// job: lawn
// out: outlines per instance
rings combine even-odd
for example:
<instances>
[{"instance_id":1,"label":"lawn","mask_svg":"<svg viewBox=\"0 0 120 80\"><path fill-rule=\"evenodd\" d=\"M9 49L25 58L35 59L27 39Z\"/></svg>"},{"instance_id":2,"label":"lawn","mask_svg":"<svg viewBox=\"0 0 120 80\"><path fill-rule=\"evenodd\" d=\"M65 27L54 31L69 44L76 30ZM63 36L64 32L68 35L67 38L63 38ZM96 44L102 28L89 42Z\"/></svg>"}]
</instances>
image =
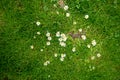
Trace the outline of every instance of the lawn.
<instances>
[{"instance_id":1,"label":"lawn","mask_svg":"<svg viewBox=\"0 0 120 80\"><path fill-rule=\"evenodd\" d=\"M0 80L120 80L120 1L118 0L60 0L0 0Z\"/></svg>"}]
</instances>

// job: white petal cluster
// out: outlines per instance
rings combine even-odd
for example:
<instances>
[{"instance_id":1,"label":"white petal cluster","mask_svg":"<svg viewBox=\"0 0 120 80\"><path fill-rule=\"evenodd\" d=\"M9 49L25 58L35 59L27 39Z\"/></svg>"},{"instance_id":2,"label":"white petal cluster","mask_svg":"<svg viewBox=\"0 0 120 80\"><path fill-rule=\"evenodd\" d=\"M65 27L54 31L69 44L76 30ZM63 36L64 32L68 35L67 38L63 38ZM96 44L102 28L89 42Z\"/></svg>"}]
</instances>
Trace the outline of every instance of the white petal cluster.
<instances>
[{"instance_id":1,"label":"white petal cluster","mask_svg":"<svg viewBox=\"0 0 120 80\"><path fill-rule=\"evenodd\" d=\"M94 46L96 46L96 40L92 40L91 44Z\"/></svg>"},{"instance_id":2,"label":"white petal cluster","mask_svg":"<svg viewBox=\"0 0 120 80\"><path fill-rule=\"evenodd\" d=\"M84 40L86 40L86 35L81 35L81 38Z\"/></svg>"},{"instance_id":3,"label":"white petal cluster","mask_svg":"<svg viewBox=\"0 0 120 80\"><path fill-rule=\"evenodd\" d=\"M38 35L42 34L38 31L37 34Z\"/></svg>"},{"instance_id":4,"label":"white petal cluster","mask_svg":"<svg viewBox=\"0 0 120 80\"><path fill-rule=\"evenodd\" d=\"M32 49L34 49L34 46L32 45L29 47Z\"/></svg>"},{"instance_id":5,"label":"white petal cluster","mask_svg":"<svg viewBox=\"0 0 120 80\"><path fill-rule=\"evenodd\" d=\"M48 47L51 43L50 42L52 39L50 32L48 32L47 31L46 36L48 40L46 43L46 44Z\"/></svg>"},{"instance_id":6,"label":"white petal cluster","mask_svg":"<svg viewBox=\"0 0 120 80\"><path fill-rule=\"evenodd\" d=\"M50 33L48 31L46 34L46 37L49 37L50 35Z\"/></svg>"},{"instance_id":7,"label":"white petal cluster","mask_svg":"<svg viewBox=\"0 0 120 80\"><path fill-rule=\"evenodd\" d=\"M76 48L74 46L72 49L72 52L75 52L76 50Z\"/></svg>"},{"instance_id":8,"label":"white petal cluster","mask_svg":"<svg viewBox=\"0 0 120 80\"><path fill-rule=\"evenodd\" d=\"M70 13L66 13L66 17L70 17Z\"/></svg>"},{"instance_id":9,"label":"white petal cluster","mask_svg":"<svg viewBox=\"0 0 120 80\"><path fill-rule=\"evenodd\" d=\"M67 39L66 35L64 33L60 33L59 30L56 34L56 37L58 37L59 44L63 47L66 47L66 43L65 43Z\"/></svg>"},{"instance_id":10,"label":"white petal cluster","mask_svg":"<svg viewBox=\"0 0 120 80\"><path fill-rule=\"evenodd\" d=\"M65 11L68 10L69 6L68 8L68 5L65 5L64 8Z\"/></svg>"},{"instance_id":11,"label":"white petal cluster","mask_svg":"<svg viewBox=\"0 0 120 80\"><path fill-rule=\"evenodd\" d=\"M66 56L66 54L61 54L60 61L64 61L64 59Z\"/></svg>"},{"instance_id":12,"label":"white petal cluster","mask_svg":"<svg viewBox=\"0 0 120 80\"><path fill-rule=\"evenodd\" d=\"M101 57L101 54L99 53L98 52L97 57Z\"/></svg>"},{"instance_id":13,"label":"white petal cluster","mask_svg":"<svg viewBox=\"0 0 120 80\"><path fill-rule=\"evenodd\" d=\"M81 28L77 31L82 32L82 28Z\"/></svg>"},{"instance_id":14,"label":"white petal cluster","mask_svg":"<svg viewBox=\"0 0 120 80\"><path fill-rule=\"evenodd\" d=\"M75 21L74 20L73 25L76 25L78 23Z\"/></svg>"},{"instance_id":15,"label":"white petal cluster","mask_svg":"<svg viewBox=\"0 0 120 80\"><path fill-rule=\"evenodd\" d=\"M95 58L95 56L93 56L92 55L91 60L94 60Z\"/></svg>"},{"instance_id":16,"label":"white petal cluster","mask_svg":"<svg viewBox=\"0 0 120 80\"><path fill-rule=\"evenodd\" d=\"M88 19L89 17L89 15L85 15L85 17L83 18Z\"/></svg>"},{"instance_id":17,"label":"white petal cluster","mask_svg":"<svg viewBox=\"0 0 120 80\"><path fill-rule=\"evenodd\" d=\"M41 24L38 20L36 23L37 27L38 26Z\"/></svg>"},{"instance_id":18,"label":"white petal cluster","mask_svg":"<svg viewBox=\"0 0 120 80\"><path fill-rule=\"evenodd\" d=\"M86 46L89 48L91 48L91 45L89 44Z\"/></svg>"},{"instance_id":19,"label":"white petal cluster","mask_svg":"<svg viewBox=\"0 0 120 80\"><path fill-rule=\"evenodd\" d=\"M54 57L57 57L59 55L56 53L55 52Z\"/></svg>"},{"instance_id":20,"label":"white petal cluster","mask_svg":"<svg viewBox=\"0 0 120 80\"><path fill-rule=\"evenodd\" d=\"M50 41L47 41L46 44L48 46L51 44Z\"/></svg>"},{"instance_id":21,"label":"white petal cluster","mask_svg":"<svg viewBox=\"0 0 120 80\"><path fill-rule=\"evenodd\" d=\"M44 66L48 66L46 65L50 64L50 61L46 61L45 63L44 61Z\"/></svg>"}]
</instances>

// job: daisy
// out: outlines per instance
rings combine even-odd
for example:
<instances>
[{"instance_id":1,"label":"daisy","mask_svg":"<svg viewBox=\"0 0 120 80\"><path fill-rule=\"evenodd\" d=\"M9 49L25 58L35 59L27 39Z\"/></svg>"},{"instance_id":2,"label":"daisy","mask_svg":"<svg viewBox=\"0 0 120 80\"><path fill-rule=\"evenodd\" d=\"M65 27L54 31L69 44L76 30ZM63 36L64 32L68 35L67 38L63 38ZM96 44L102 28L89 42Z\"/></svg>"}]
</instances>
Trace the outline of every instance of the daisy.
<instances>
[{"instance_id":1,"label":"daisy","mask_svg":"<svg viewBox=\"0 0 120 80\"><path fill-rule=\"evenodd\" d=\"M44 66L47 66L48 65L47 62L44 62Z\"/></svg>"},{"instance_id":2,"label":"daisy","mask_svg":"<svg viewBox=\"0 0 120 80\"><path fill-rule=\"evenodd\" d=\"M47 64L50 64L50 61L46 61Z\"/></svg>"},{"instance_id":3,"label":"daisy","mask_svg":"<svg viewBox=\"0 0 120 80\"><path fill-rule=\"evenodd\" d=\"M72 49L72 52L75 52L76 50L76 48L74 46Z\"/></svg>"},{"instance_id":4,"label":"daisy","mask_svg":"<svg viewBox=\"0 0 120 80\"><path fill-rule=\"evenodd\" d=\"M92 43L93 46L97 45L96 44L96 40L93 40Z\"/></svg>"},{"instance_id":5,"label":"daisy","mask_svg":"<svg viewBox=\"0 0 120 80\"><path fill-rule=\"evenodd\" d=\"M32 45L29 47L32 49L34 49L34 46Z\"/></svg>"},{"instance_id":6,"label":"daisy","mask_svg":"<svg viewBox=\"0 0 120 80\"><path fill-rule=\"evenodd\" d=\"M87 47L90 48L91 46L92 45L88 44Z\"/></svg>"},{"instance_id":7,"label":"daisy","mask_svg":"<svg viewBox=\"0 0 120 80\"><path fill-rule=\"evenodd\" d=\"M59 16L59 12L57 11L56 12Z\"/></svg>"},{"instance_id":8,"label":"daisy","mask_svg":"<svg viewBox=\"0 0 120 80\"><path fill-rule=\"evenodd\" d=\"M95 56L93 56L92 55L91 60L94 60L95 58Z\"/></svg>"},{"instance_id":9,"label":"daisy","mask_svg":"<svg viewBox=\"0 0 120 80\"><path fill-rule=\"evenodd\" d=\"M64 58L62 57L61 56L60 61L64 61Z\"/></svg>"},{"instance_id":10,"label":"daisy","mask_svg":"<svg viewBox=\"0 0 120 80\"><path fill-rule=\"evenodd\" d=\"M42 52L43 52L43 49L39 50Z\"/></svg>"},{"instance_id":11,"label":"daisy","mask_svg":"<svg viewBox=\"0 0 120 80\"><path fill-rule=\"evenodd\" d=\"M68 10L69 7L66 5L64 7L65 12L67 10Z\"/></svg>"},{"instance_id":12,"label":"daisy","mask_svg":"<svg viewBox=\"0 0 120 80\"><path fill-rule=\"evenodd\" d=\"M70 13L66 13L66 17L70 17Z\"/></svg>"},{"instance_id":13,"label":"daisy","mask_svg":"<svg viewBox=\"0 0 120 80\"><path fill-rule=\"evenodd\" d=\"M61 42L62 42L62 38L57 39Z\"/></svg>"},{"instance_id":14,"label":"daisy","mask_svg":"<svg viewBox=\"0 0 120 80\"><path fill-rule=\"evenodd\" d=\"M82 28L81 28L77 31L82 32Z\"/></svg>"},{"instance_id":15,"label":"daisy","mask_svg":"<svg viewBox=\"0 0 120 80\"><path fill-rule=\"evenodd\" d=\"M66 57L66 54L61 54L61 57L64 57L62 58Z\"/></svg>"},{"instance_id":16,"label":"daisy","mask_svg":"<svg viewBox=\"0 0 120 80\"><path fill-rule=\"evenodd\" d=\"M60 32L59 31L56 33L56 37L60 37Z\"/></svg>"},{"instance_id":17,"label":"daisy","mask_svg":"<svg viewBox=\"0 0 120 80\"><path fill-rule=\"evenodd\" d=\"M50 35L49 31L48 33L47 31L46 36L49 37Z\"/></svg>"},{"instance_id":18,"label":"daisy","mask_svg":"<svg viewBox=\"0 0 120 80\"><path fill-rule=\"evenodd\" d=\"M46 41L46 45L49 46L50 44L49 40L47 43Z\"/></svg>"},{"instance_id":19,"label":"daisy","mask_svg":"<svg viewBox=\"0 0 120 80\"><path fill-rule=\"evenodd\" d=\"M64 42L60 42L60 44L62 47L66 47L66 43Z\"/></svg>"},{"instance_id":20,"label":"daisy","mask_svg":"<svg viewBox=\"0 0 120 80\"><path fill-rule=\"evenodd\" d=\"M83 35L80 37L84 40L86 40L86 36L84 35Z\"/></svg>"},{"instance_id":21,"label":"daisy","mask_svg":"<svg viewBox=\"0 0 120 80\"><path fill-rule=\"evenodd\" d=\"M54 55L54 57L57 57L58 56L56 52Z\"/></svg>"},{"instance_id":22,"label":"daisy","mask_svg":"<svg viewBox=\"0 0 120 80\"><path fill-rule=\"evenodd\" d=\"M36 36L33 36L34 39L36 39Z\"/></svg>"},{"instance_id":23,"label":"daisy","mask_svg":"<svg viewBox=\"0 0 120 80\"><path fill-rule=\"evenodd\" d=\"M48 39L49 41L53 39L49 36Z\"/></svg>"},{"instance_id":24,"label":"daisy","mask_svg":"<svg viewBox=\"0 0 120 80\"><path fill-rule=\"evenodd\" d=\"M73 25L76 25L77 24L75 20L73 23Z\"/></svg>"},{"instance_id":25,"label":"daisy","mask_svg":"<svg viewBox=\"0 0 120 80\"><path fill-rule=\"evenodd\" d=\"M85 15L85 17L83 18L88 19L89 17L89 15Z\"/></svg>"},{"instance_id":26,"label":"daisy","mask_svg":"<svg viewBox=\"0 0 120 80\"><path fill-rule=\"evenodd\" d=\"M98 52L97 57L101 57L101 54L99 53Z\"/></svg>"},{"instance_id":27,"label":"daisy","mask_svg":"<svg viewBox=\"0 0 120 80\"><path fill-rule=\"evenodd\" d=\"M36 33L39 35L42 33L38 32Z\"/></svg>"},{"instance_id":28,"label":"daisy","mask_svg":"<svg viewBox=\"0 0 120 80\"><path fill-rule=\"evenodd\" d=\"M36 23L37 27L38 26L41 24L38 20Z\"/></svg>"}]
</instances>

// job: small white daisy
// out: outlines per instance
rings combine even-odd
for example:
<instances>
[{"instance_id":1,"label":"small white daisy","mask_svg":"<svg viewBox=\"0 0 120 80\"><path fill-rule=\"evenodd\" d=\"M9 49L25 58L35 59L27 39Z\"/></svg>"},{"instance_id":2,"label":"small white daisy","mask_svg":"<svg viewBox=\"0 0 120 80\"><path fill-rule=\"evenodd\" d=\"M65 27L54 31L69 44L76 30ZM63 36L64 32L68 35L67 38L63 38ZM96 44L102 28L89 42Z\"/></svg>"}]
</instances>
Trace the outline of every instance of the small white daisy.
<instances>
[{"instance_id":1,"label":"small white daisy","mask_svg":"<svg viewBox=\"0 0 120 80\"><path fill-rule=\"evenodd\" d=\"M47 66L49 64L46 62L44 62L44 66Z\"/></svg>"},{"instance_id":2,"label":"small white daisy","mask_svg":"<svg viewBox=\"0 0 120 80\"><path fill-rule=\"evenodd\" d=\"M68 10L69 6L68 8L68 5L65 5L64 8L65 11Z\"/></svg>"},{"instance_id":3,"label":"small white daisy","mask_svg":"<svg viewBox=\"0 0 120 80\"><path fill-rule=\"evenodd\" d=\"M94 60L95 58L95 56L93 56L92 55L91 60Z\"/></svg>"},{"instance_id":4,"label":"small white daisy","mask_svg":"<svg viewBox=\"0 0 120 80\"><path fill-rule=\"evenodd\" d=\"M54 57L57 57L59 55L56 53L55 52Z\"/></svg>"},{"instance_id":5,"label":"small white daisy","mask_svg":"<svg viewBox=\"0 0 120 80\"><path fill-rule=\"evenodd\" d=\"M77 31L82 32L82 28L81 28Z\"/></svg>"},{"instance_id":6,"label":"small white daisy","mask_svg":"<svg viewBox=\"0 0 120 80\"><path fill-rule=\"evenodd\" d=\"M38 26L41 24L38 20L36 23L37 27Z\"/></svg>"},{"instance_id":7,"label":"small white daisy","mask_svg":"<svg viewBox=\"0 0 120 80\"><path fill-rule=\"evenodd\" d=\"M99 53L98 52L97 57L101 57L101 54Z\"/></svg>"},{"instance_id":8,"label":"small white daisy","mask_svg":"<svg viewBox=\"0 0 120 80\"><path fill-rule=\"evenodd\" d=\"M49 46L50 44L49 40L47 43L46 41L46 45Z\"/></svg>"},{"instance_id":9,"label":"small white daisy","mask_svg":"<svg viewBox=\"0 0 120 80\"><path fill-rule=\"evenodd\" d=\"M50 61L46 61L48 65L49 63L50 65Z\"/></svg>"},{"instance_id":10,"label":"small white daisy","mask_svg":"<svg viewBox=\"0 0 120 80\"><path fill-rule=\"evenodd\" d=\"M32 45L29 47L32 49L34 49L34 46Z\"/></svg>"},{"instance_id":11,"label":"small white daisy","mask_svg":"<svg viewBox=\"0 0 120 80\"><path fill-rule=\"evenodd\" d=\"M89 17L89 15L85 15L85 17L83 18L88 19Z\"/></svg>"},{"instance_id":12,"label":"small white daisy","mask_svg":"<svg viewBox=\"0 0 120 80\"><path fill-rule=\"evenodd\" d=\"M56 4L53 5L56 9L57 5Z\"/></svg>"},{"instance_id":13,"label":"small white daisy","mask_svg":"<svg viewBox=\"0 0 120 80\"><path fill-rule=\"evenodd\" d=\"M50 35L49 31L48 33L47 31L46 36L49 37Z\"/></svg>"},{"instance_id":14,"label":"small white daisy","mask_svg":"<svg viewBox=\"0 0 120 80\"><path fill-rule=\"evenodd\" d=\"M48 75L48 78L50 78L50 75Z\"/></svg>"},{"instance_id":15,"label":"small white daisy","mask_svg":"<svg viewBox=\"0 0 120 80\"><path fill-rule=\"evenodd\" d=\"M33 36L34 39L36 39L36 36Z\"/></svg>"},{"instance_id":16,"label":"small white daisy","mask_svg":"<svg viewBox=\"0 0 120 80\"><path fill-rule=\"evenodd\" d=\"M37 31L37 35L40 35L42 33L38 32Z\"/></svg>"},{"instance_id":17,"label":"small white daisy","mask_svg":"<svg viewBox=\"0 0 120 80\"><path fill-rule=\"evenodd\" d=\"M66 47L66 43L64 42L60 42L60 44L62 47Z\"/></svg>"},{"instance_id":18,"label":"small white daisy","mask_svg":"<svg viewBox=\"0 0 120 80\"><path fill-rule=\"evenodd\" d=\"M76 25L78 23L75 21L74 20L73 25Z\"/></svg>"},{"instance_id":19,"label":"small white daisy","mask_svg":"<svg viewBox=\"0 0 120 80\"><path fill-rule=\"evenodd\" d=\"M59 12L57 11L56 12L59 16Z\"/></svg>"},{"instance_id":20,"label":"small white daisy","mask_svg":"<svg viewBox=\"0 0 120 80\"><path fill-rule=\"evenodd\" d=\"M70 13L66 13L66 17L70 17Z\"/></svg>"},{"instance_id":21,"label":"small white daisy","mask_svg":"<svg viewBox=\"0 0 120 80\"><path fill-rule=\"evenodd\" d=\"M66 57L66 54L61 54L61 57L64 57L62 58Z\"/></svg>"},{"instance_id":22,"label":"small white daisy","mask_svg":"<svg viewBox=\"0 0 120 80\"><path fill-rule=\"evenodd\" d=\"M59 38L58 41L62 42L62 38Z\"/></svg>"},{"instance_id":23,"label":"small white daisy","mask_svg":"<svg viewBox=\"0 0 120 80\"><path fill-rule=\"evenodd\" d=\"M76 50L76 48L74 46L72 49L72 52L75 52Z\"/></svg>"},{"instance_id":24,"label":"small white daisy","mask_svg":"<svg viewBox=\"0 0 120 80\"><path fill-rule=\"evenodd\" d=\"M88 44L87 47L90 48L91 46L92 45Z\"/></svg>"},{"instance_id":25,"label":"small white daisy","mask_svg":"<svg viewBox=\"0 0 120 80\"><path fill-rule=\"evenodd\" d=\"M93 65L92 69L95 70L95 67Z\"/></svg>"},{"instance_id":26,"label":"small white daisy","mask_svg":"<svg viewBox=\"0 0 120 80\"><path fill-rule=\"evenodd\" d=\"M60 61L64 61L64 58L62 57L61 56Z\"/></svg>"},{"instance_id":27,"label":"small white daisy","mask_svg":"<svg viewBox=\"0 0 120 80\"><path fill-rule=\"evenodd\" d=\"M43 52L43 49L39 50L42 52Z\"/></svg>"},{"instance_id":28,"label":"small white daisy","mask_svg":"<svg viewBox=\"0 0 120 80\"><path fill-rule=\"evenodd\" d=\"M80 37L84 40L86 40L86 36L84 35L83 35Z\"/></svg>"},{"instance_id":29,"label":"small white daisy","mask_svg":"<svg viewBox=\"0 0 120 80\"><path fill-rule=\"evenodd\" d=\"M97 45L96 44L96 40L93 40L92 43L93 46Z\"/></svg>"},{"instance_id":30,"label":"small white daisy","mask_svg":"<svg viewBox=\"0 0 120 80\"><path fill-rule=\"evenodd\" d=\"M49 41L52 40L52 37L49 36L48 39Z\"/></svg>"},{"instance_id":31,"label":"small white daisy","mask_svg":"<svg viewBox=\"0 0 120 80\"><path fill-rule=\"evenodd\" d=\"M56 37L60 37L61 35L59 31L56 33Z\"/></svg>"}]
</instances>

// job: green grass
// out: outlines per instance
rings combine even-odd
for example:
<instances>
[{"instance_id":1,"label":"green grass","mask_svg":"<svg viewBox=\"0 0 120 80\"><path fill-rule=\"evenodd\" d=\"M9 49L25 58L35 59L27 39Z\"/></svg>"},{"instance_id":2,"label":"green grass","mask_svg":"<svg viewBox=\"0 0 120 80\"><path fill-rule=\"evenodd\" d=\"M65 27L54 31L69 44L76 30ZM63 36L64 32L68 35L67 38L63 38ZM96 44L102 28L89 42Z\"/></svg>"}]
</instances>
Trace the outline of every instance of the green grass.
<instances>
[{"instance_id":1,"label":"green grass","mask_svg":"<svg viewBox=\"0 0 120 80\"><path fill-rule=\"evenodd\" d=\"M1 0L0 3L0 80L120 80L120 23L120 1L118 0L65 0L65 3L69 6L69 10L65 11L59 7L55 8L54 9L53 4L56 4L56 0L28 0L30 1L24 0ZM60 46L55 34L58 31L68 34L71 30L77 31L80 27L85 31L87 38L85 41L76 39L77 40L73 40L70 36L66 42L67 46L64 48ZM46 37L46 32L49 31L52 35L52 39L50 47L46 45L47 38ZM97 45L88 49L87 46L94 38L97 42ZM65 61L61 62L59 58L61 53L66 53ZM90 59L91 56L95 56L98 52L101 54L101 58L95 58L95 60ZM50 60L50 64L47 66L43 65L46 60ZM76 47L76 51L74 54L71 50L74 45ZM65 15L67 11L71 14L68 19ZM41 25L36 27L36 21L40 21ZM88 20L84 19L85 14L89 15ZM90 71L90 66L95 67L95 70ZM37 30L41 32L41 36L36 34ZM34 45L34 50L30 49L30 45ZM77 21L77 25L73 25L73 21ZM58 54L57 58L54 57L54 53ZM36 39L33 39L33 35L37 37ZM59 11L59 15L56 14L56 11ZM43 52L39 51L43 48ZM87 28L88 25L91 28Z\"/></svg>"}]
</instances>

